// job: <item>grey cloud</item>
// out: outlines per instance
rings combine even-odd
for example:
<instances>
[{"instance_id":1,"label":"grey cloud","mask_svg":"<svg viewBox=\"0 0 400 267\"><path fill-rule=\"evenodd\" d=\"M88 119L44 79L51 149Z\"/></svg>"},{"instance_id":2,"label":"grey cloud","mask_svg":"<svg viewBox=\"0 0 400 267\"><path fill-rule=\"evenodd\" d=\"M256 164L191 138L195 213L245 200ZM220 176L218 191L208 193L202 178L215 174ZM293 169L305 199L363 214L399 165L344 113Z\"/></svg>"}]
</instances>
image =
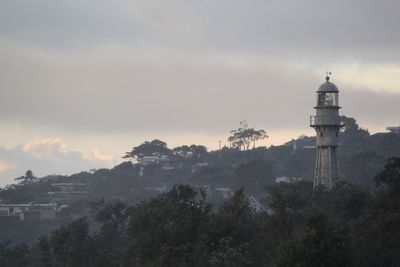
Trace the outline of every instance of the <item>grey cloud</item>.
<instances>
[{"instance_id":1,"label":"grey cloud","mask_svg":"<svg viewBox=\"0 0 400 267\"><path fill-rule=\"evenodd\" d=\"M341 97L341 102L344 108L343 108L342 112L349 116L353 116L357 118L362 125L362 123L380 126L383 130L387 126L396 126L400 125L400 121L399 117L400 111L400 94L386 93L378 93L365 90L342 90Z\"/></svg>"},{"instance_id":2,"label":"grey cloud","mask_svg":"<svg viewBox=\"0 0 400 267\"><path fill-rule=\"evenodd\" d=\"M100 132L102 136L135 135L138 139L144 132L152 136L185 133L201 133L218 136L237 126L238 121L247 119L252 126L265 128L272 136L274 130L302 131L308 129L308 118L314 111L315 91L324 78L318 73L335 65L345 70L347 64L375 66L383 73L390 64L392 71L398 69L400 50L400 15L400 2L396 0L341 0L335 1L305 0L254 0L250 1L178 0L163 1L151 0L58 0L2 0L0 6L0 130L6 127L2 122L18 121L24 128L26 138L30 138L28 132L33 129L38 136L48 136L46 129L55 129L61 136L65 133L78 139L82 136L93 136ZM342 114L356 117L363 124L384 127L390 124L399 124L400 104L400 93L371 92L389 88L355 88L355 80L348 85L333 79L341 91ZM87 160L78 152L57 153L57 149L51 152L54 162L47 157L39 159L19 146L13 149L0 148L0 179L7 181L22 174L30 167L38 175L97 167L99 162ZM393 79L392 91L398 80ZM374 75L370 70L365 75Z\"/></svg>"},{"instance_id":3,"label":"grey cloud","mask_svg":"<svg viewBox=\"0 0 400 267\"><path fill-rule=\"evenodd\" d=\"M203 13L207 14L207 24L214 39L220 48L235 50L264 52L308 59L319 60L341 61L337 57L361 60L369 59L391 61L398 58L395 52L398 51L400 18L397 13L400 8L400 2L393 0L380 1L368 0L344 1L321 1L315 0L299 1L293 0L251 1L238 1L220 2L214 5L215 1L202 2L197 6L203 6Z\"/></svg>"},{"instance_id":4,"label":"grey cloud","mask_svg":"<svg viewBox=\"0 0 400 267\"><path fill-rule=\"evenodd\" d=\"M315 71L329 66L351 62L398 62L400 36L398 32L400 21L398 14L400 2L393 0L378 1L368 0L344 1L293 0L215 1L184 1L124 0L54 1L50 0L24 1L5 0L0 5L0 120L17 120L26 125L39 128L46 126L73 132L103 133L177 132L225 132L235 126L239 120L246 119L268 129L307 129L308 116L313 113L314 91L323 80ZM397 119L399 94L377 93L343 86L342 94L343 112L361 119L365 123L383 126Z\"/></svg>"},{"instance_id":5,"label":"grey cloud","mask_svg":"<svg viewBox=\"0 0 400 267\"><path fill-rule=\"evenodd\" d=\"M57 49L73 46L83 46L97 42L119 42L144 46L157 46L181 50L190 48L193 53L203 50L209 50L220 53L254 52L288 56L314 60L331 61L345 59L388 61L398 60L400 36L397 31L400 26L400 17L398 13L400 2L396 0L359 0L349 1L345 0L331 1L308 0L304 1L291 0L217 1L208 0L202 1L192 1L118 0L112 1L98 0L80 1L76 0L60 1L43 0L33 1L21 1L7 0L0 3L0 36L6 39L16 39L26 43L51 44Z\"/></svg>"},{"instance_id":6,"label":"grey cloud","mask_svg":"<svg viewBox=\"0 0 400 267\"><path fill-rule=\"evenodd\" d=\"M87 0L83 1L75 0L60 1L42 0L33 1L19 0L15 1L11 0L5 0L0 3L0 35L3 39L16 40L21 43L28 44L37 44L47 47L61 49L71 47L77 47L89 45L98 42L107 42L111 40L127 41L128 40L137 40L144 34L134 22L130 19L125 10L118 5L117 1L95 0Z\"/></svg>"},{"instance_id":7,"label":"grey cloud","mask_svg":"<svg viewBox=\"0 0 400 267\"><path fill-rule=\"evenodd\" d=\"M242 57L232 57L209 55L201 57L180 54L145 51L141 53L131 53L123 47L105 47L94 51L67 57L36 53L26 49L19 51L6 51L3 56L9 60L0 63L0 68L8 71L0 72L0 87L2 88L0 100L0 111L5 118L18 120L26 124L48 125L77 132L100 132L104 133L127 132L139 133L145 131L177 132L184 131L225 132L244 118L268 129L290 129L307 127L309 115L313 113L316 87L323 82L322 76L318 77L306 70L272 58ZM384 117L388 120L394 120L400 112L400 105L394 105L400 98L400 94L373 93L344 86L342 99L345 107L353 116L366 118L366 122L377 122L375 118ZM377 109L371 109L370 105L375 105Z\"/></svg>"},{"instance_id":8,"label":"grey cloud","mask_svg":"<svg viewBox=\"0 0 400 267\"><path fill-rule=\"evenodd\" d=\"M227 2L219 1L216 5L215 1L201 1L204 8L200 14L206 17L209 23L207 29L211 30L220 28L213 37L221 36L220 41L227 40L227 35L232 34L236 42L259 47L267 47L272 45L275 49L283 46L287 49L292 50L299 48L307 48L308 51L321 48L332 48L336 49L346 47L358 48L384 45L385 46L397 46L400 39L397 31L400 21L398 14L400 3L395 0L376 1L372 0L358 0L348 1L344 0L330 1L308 0L304 1L290 0L271 0L267 1L259 0L248 2L237 0ZM199 1L193 1L193 5L199 5Z\"/></svg>"}]
</instances>

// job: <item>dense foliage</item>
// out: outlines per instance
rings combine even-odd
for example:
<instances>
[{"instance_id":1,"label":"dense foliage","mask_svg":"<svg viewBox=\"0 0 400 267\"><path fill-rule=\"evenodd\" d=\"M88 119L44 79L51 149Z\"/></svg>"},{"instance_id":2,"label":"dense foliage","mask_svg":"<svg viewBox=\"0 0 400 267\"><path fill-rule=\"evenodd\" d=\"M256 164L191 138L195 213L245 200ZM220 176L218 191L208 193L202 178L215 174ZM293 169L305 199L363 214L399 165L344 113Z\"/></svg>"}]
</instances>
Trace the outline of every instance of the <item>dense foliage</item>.
<instances>
[{"instance_id":1,"label":"dense foliage","mask_svg":"<svg viewBox=\"0 0 400 267\"><path fill-rule=\"evenodd\" d=\"M308 182L286 183L275 184L267 187L265 193L265 203L268 207L267 212L256 212L249 206L249 202L243 191L239 190L215 212L206 200L205 194L186 185L174 186L171 190L152 199L129 207L120 201L100 201L92 204L92 216L96 223L91 225L88 218L80 218L55 230L50 234L41 238L30 247L23 245L12 246L8 241L0 243L0 266L186 266L364 266L398 266L400 257L400 158L392 158L375 178L376 187L373 193L360 186L340 181L331 192L312 192L312 185Z\"/></svg>"},{"instance_id":2,"label":"dense foliage","mask_svg":"<svg viewBox=\"0 0 400 267\"><path fill-rule=\"evenodd\" d=\"M233 190L244 188L245 195L251 195L259 200L265 197L265 186L272 186L277 177L295 177L308 181L312 181L315 159L315 150L309 147L315 143L315 138L302 136L282 146L261 147L245 151L233 148L224 148L210 152L202 145L180 146L170 149L165 142L159 140L147 141L131 150L129 158L134 158L134 162L127 161L110 169L104 169L85 171L69 176L53 175L31 179L35 175L30 171L20 178L21 184L12 185L0 190L1 203L49 203L53 201L64 207L58 214L55 221L44 221L40 223L14 220L0 216L0 239L10 239L15 243L25 242L29 245L44 234L51 232L62 224L66 224L79 217L90 215L91 203L100 199L111 200L119 200L131 205L150 199L171 189L174 184L187 184L197 189L203 189L208 192L207 201L213 204L213 209L217 210L226 196L214 189ZM400 135L385 133L372 135L358 126L354 119L345 118L347 125L340 134L339 163L340 179L364 186L368 192L374 190L374 177L384 166L388 157L400 157ZM70 201L57 201L48 192L60 190L51 185L55 183L81 183L86 186L77 189L88 193ZM168 157L167 165L152 164L141 168L135 161L147 157Z\"/></svg>"},{"instance_id":3,"label":"dense foliage","mask_svg":"<svg viewBox=\"0 0 400 267\"><path fill-rule=\"evenodd\" d=\"M171 151L167 148L167 144L160 140L156 139L151 141L147 141L138 146L133 148L130 152L126 152L126 155L122 158L132 158L136 160L138 160L146 156L165 156L169 155Z\"/></svg>"},{"instance_id":4,"label":"dense foliage","mask_svg":"<svg viewBox=\"0 0 400 267\"><path fill-rule=\"evenodd\" d=\"M20 221L17 216L0 216L0 266L250 266L395 266L399 261L400 215L400 135L385 133L371 135L351 118L342 118L347 122L339 136L340 147L339 151L340 181L331 192L312 192L312 181L315 158L315 138L302 136L283 145L249 149L252 141L247 140L246 147L235 146L210 152L202 145L184 145L169 149L165 142L159 140L147 141L133 148L125 157L134 160L124 162L112 168L86 171L69 176L52 175L36 179L31 170L16 179L19 183L0 190L1 203L58 203L57 219L42 221ZM77 189L87 193L74 198L59 200L47 192L63 190L56 187L57 183L85 185ZM268 211L257 213L249 205L250 199L258 199ZM295 177L296 183L275 183L277 177Z\"/></svg>"}]
</instances>

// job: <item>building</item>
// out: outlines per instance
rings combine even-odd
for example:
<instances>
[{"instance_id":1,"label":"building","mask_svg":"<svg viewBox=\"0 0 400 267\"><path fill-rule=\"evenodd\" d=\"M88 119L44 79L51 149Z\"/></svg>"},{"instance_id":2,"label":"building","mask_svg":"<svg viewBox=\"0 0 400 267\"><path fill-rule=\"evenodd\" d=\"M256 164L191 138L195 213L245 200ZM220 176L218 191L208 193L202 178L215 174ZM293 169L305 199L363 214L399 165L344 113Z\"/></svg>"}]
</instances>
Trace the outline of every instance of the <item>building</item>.
<instances>
[{"instance_id":1,"label":"building","mask_svg":"<svg viewBox=\"0 0 400 267\"><path fill-rule=\"evenodd\" d=\"M249 205L256 213L263 212L267 212L267 209L252 196L250 196L248 197Z\"/></svg>"},{"instance_id":2,"label":"building","mask_svg":"<svg viewBox=\"0 0 400 267\"><path fill-rule=\"evenodd\" d=\"M204 168L208 167L208 162L200 162L196 163L192 165L192 169L191 172L194 173L199 171Z\"/></svg>"},{"instance_id":3,"label":"building","mask_svg":"<svg viewBox=\"0 0 400 267\"><path fill-rule=\"evenodd\" d=\"M150 166L155 165L163 167L165 166L169 166L170 162L170 160L168 156L166 155L154 155L150 156L144 156L138 159L138 164L142 166Z\"/></svg>"},{"instance_id":4,"label":"building","mask_svg":"<svg viewBox=\"0 0 400 267\"><path fill-rule=\"evenodd\" d=\"M85 189L86 185L83 183L54 183L53 182L52 187L56 190L48 192L48 196L49 194L52 198L52 201L57 202L62 202L71 201L87 197L88 193Z\"/></svg>"},{"instance_id":5,"label":"building","mask_svg":"<svg viewBox=\"0 0 400 267\"><path fill-rule=\"evenodd\" d=\"M150 156L144 156L140 158L137 160L137 164L139 168L138 171L138 175L143 177L145 173L145 169L148 167L154 167L156 166L161 168L164 170L173 170L176 168L169 163L171 163L170 158L166 155L154 155Z\"/></svg>"},{"instance_id":6,"label":"building","mask_svg":"<svg viewBox=\"0 0 400 267\"><path fill-rule=\"evenodd\" d=\"M317 150L314 180L314 190L323 188L330 190L333 184L338 178L337 154L338 140L338 135L340 128L344 126L344 123L339 115L339 91L335 85L330 82L330 77L326 75L326 82L321 85L316 93L317 93L317 102L315 108L317 114L310 117L310 126L316 130L316 142Z\"/></svg>"},{"instance_id":7,"label":"building","mask_svg":"<svg viewBox=\"0 0 400 267\"><path fill-rule=\"evenodd\" d=\"M398 134L400 134L400 126L396 127L389 127L385 128L391 133Z\"/></svg>"},{"instance_id":8,"label":"building","mask_svg":"<svg viewBox=\"0 0 400 267\"><path fill-rule=\"evenodd\" d=\"M51 186L56 188L60 190L61 191L65 191L63 192L70 191L81 191L81 188L85 187L85 184L83 183L73 183L69 182L71 183L52 183Z\"/></svg>"},{"instance_id":9,"label":"building","mask_svg":"<svg viewBox=\"0 0 400 267\"><path fill-rule=\"evenodd\" d=\"M37 204L29 203L27 204L0 204L0 217L15 217L22 221L28 220L33 221L54 220L56 217L56 204L52 203L48 204Z\"/></svg>"},{"instance_id":10,"label":"building","mask_svg":"<svg viewBox=\"0 0 400 267\"><path fill-rule=\"evenodd\" d=\"M311 149L316 149L315 142L315 137L301 136L297 139L293 139L290 141L285 143L284 146L291 146L294 153L295 152L298 150Z\"/></svg>"},{"instance_id":11,"label":"building","mask_svg":"<svg viewBox=\"0 0 400 267\"><path fill-rule=\"evenodd\" d=\"M234 192L231 188L223 188L225 187L216 188L208 185L205 185L201 186L194 186L197 188L203 190L206 194L206 195L209 199L210 197L217 198L224 200L231 198L233 196Z\"/></svg>"},{"instance_id":12,"label":"building","mask_svg":"<svg viewBox=\"0 0 400 267\"><path fill-rule=\"evenodd\" d=\"M301 178L293 177L282 176L280 177L276 177L275 179L275 183L294 183L302 181L302 179Z\"/></svg>"}]
</instances>

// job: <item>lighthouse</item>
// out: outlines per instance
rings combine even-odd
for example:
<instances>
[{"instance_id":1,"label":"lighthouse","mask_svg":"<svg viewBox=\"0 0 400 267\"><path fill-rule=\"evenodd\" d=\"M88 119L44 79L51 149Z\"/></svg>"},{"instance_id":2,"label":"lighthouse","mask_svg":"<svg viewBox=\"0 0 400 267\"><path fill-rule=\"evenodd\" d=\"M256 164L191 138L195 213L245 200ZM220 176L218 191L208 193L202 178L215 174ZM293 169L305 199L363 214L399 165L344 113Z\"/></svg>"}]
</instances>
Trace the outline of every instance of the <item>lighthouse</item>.
<instances>
[{"instance_id":1,"label":"lighthouse","mask_svg":"<svg viewBox=\"0 0 400 267\"><path fill-rule=\"evenodd\" d=\"M327 73L326 82L321 85L316 92L317 96L317 102L315 108L317 114L310 117L310 126L314 128L316 132L316 145L317 147L314 180L314 190L319 189L331 190L334 183L338 178L337 150L338 146L338 134L344 123L339 115L339 90L330 80L329 73Z\"/></svg>"}]
</instances>

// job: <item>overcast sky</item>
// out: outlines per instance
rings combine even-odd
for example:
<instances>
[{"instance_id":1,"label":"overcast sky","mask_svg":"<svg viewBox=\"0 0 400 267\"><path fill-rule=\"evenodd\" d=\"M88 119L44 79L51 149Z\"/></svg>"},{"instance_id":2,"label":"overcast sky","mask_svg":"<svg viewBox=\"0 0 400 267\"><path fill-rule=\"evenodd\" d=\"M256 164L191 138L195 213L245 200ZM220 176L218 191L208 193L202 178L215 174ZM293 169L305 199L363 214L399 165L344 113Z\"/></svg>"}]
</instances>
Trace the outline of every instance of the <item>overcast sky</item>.
<instances>
[{"instance_id":1,"label":"overcast sky","mask_svg":"<svg viewBox=\"0 0 400 267\"><path fill-rule=\"evenodd\" d=\"M251 0L247 1L237 0L139 0L1 0L0 5L0 186L8 183L30 169L39 176L55 173L67 174L92 168L109 167L119 162L124 152L146 140L157 138L164 140L172 147L182 144L204 144L210 149L216 149L219 140L226 140L229 130L236 128L241 120L247 119L250 126L267 130L270 138L261 145L279 144L303 134L313 134L313 130L308 127L309 117L314 111L315 91L324 80L324 73L328 70L333 73L332 80L339 88L343 115L355 117L361 125L372 132L385 131L385 126L400 126L400 0L346 0L332 1L308 0Z\"/></svg>"}]
</instances>

